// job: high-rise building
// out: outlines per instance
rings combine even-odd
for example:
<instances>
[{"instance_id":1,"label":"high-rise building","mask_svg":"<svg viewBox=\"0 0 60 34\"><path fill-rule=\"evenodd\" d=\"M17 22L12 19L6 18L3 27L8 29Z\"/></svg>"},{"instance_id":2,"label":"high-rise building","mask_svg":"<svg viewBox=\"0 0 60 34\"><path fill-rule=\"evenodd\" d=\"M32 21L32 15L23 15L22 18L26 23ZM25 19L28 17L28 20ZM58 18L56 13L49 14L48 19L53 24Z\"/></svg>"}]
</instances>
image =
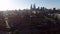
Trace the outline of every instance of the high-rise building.
<instances>
[{"instance_id":1,"label":"high-rise building","mask_svg":"<svg viewBox=\"0 0 60 34\"><path fill-rule=\"evenodd\" d=\"M53 8L53 13L56 13L56 8Z\"/></svg>"},{"instance_id":2,"label":"high-rise building","mask_svg":"<svg viewBox=\"0 0 60 34\"><path fill-rule=\"evenodd\" d=\"M31 10L32 8L32 3L30 8Z\"/></svg>"},{"instance_id":3,"label":"high-rise building","mask_svg":"<svg viewBox=\"0 0 60 34\"><path fill-rule=\"evenodd\" d=\"M39 10L39 5L37 9Z\"/></svg>"},{"instance_id":4,"label":"high-rise building","mask_svg":"<svg viewBox=\"0 0 60 34\"><path fill-rule=\"evenodd\" d=\"M35 3L32 7L32 3L30 9L33 10L37 9L36 8Z\"/></svg>"},{"instance_id":5,"label":"high-rise building","mask_svg":"<svg viewBox=\"0 0 60 34\"><path fill-rule=\"evenodd\" d=\"M34 3L33 9L36 9L36 7Z\"/></svg>"},{"instance_id":6,"label":"high-rise building","mask_svg":"<svg viewBox=\"0 0 60 34\"><path fill-rule=\"evenodd\" d=\"M57 8L53 8L53 11L57 10L55 9Z\"/></svg>"}]
</instances>

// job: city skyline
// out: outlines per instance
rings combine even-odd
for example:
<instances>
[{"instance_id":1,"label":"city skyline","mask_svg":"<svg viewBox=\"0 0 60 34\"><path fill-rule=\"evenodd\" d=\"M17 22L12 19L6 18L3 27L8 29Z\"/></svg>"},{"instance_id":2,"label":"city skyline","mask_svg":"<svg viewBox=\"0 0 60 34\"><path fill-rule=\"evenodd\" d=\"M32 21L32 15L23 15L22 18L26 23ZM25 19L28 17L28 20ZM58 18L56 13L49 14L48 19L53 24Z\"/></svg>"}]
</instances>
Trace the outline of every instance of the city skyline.
<instances>
[{"instance_id":1,"label":"city skyline","mask_svg":"<svg viewBox=\"0 0 60 34\"><path fill-rule=\"evenodd\" d=\"M36 7L39 7L37 6L42 7L51 8L55 8L60 9L60 4L59 6L60 0L0 0L0 10L13 10L18 9L16 10L21 9L30 9L31 4L34 5L32 4L36 4Z\"/></svg>"}]
</instances>

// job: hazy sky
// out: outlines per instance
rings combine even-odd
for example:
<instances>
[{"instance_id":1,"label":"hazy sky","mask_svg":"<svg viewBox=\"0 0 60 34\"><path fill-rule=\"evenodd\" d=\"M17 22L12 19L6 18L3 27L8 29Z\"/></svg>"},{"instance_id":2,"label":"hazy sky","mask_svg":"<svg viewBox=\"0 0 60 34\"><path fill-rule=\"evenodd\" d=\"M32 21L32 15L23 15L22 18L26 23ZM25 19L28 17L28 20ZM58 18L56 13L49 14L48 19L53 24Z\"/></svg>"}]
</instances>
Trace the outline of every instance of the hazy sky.
<instances>
[{"instance_id":1,"label":"hazy sky","mask_svg":"<svg viewBox=\"0 0 60 34\"><path fill-rule=\"evenodd\" d=\"M47 8L54 8L52 7L60 8L60 0L0 0L0 10L10 10L19 9L23 9L30 8L31 3L32 4L36 4L36 6L38 6L43 7L43 6Z\"/></svg>"}]
</instances>

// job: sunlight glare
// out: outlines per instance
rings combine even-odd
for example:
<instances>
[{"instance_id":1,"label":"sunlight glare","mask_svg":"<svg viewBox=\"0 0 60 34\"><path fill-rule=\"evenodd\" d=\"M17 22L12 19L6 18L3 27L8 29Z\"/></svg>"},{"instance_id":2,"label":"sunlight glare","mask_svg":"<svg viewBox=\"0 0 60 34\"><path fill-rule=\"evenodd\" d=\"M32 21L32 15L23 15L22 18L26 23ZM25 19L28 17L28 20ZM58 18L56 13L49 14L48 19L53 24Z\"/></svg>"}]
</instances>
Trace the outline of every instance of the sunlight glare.
<instances>
[{"instance_id":1,"label":"sunlight glare","mask_svg":"<svg viewBox=\"0 0 60 34\"><path fill-rule=\"evenodd\" d=\"M6 10L11 6L10 1L11 0L0 0L0 10Z\"/></svg>"}]
</instances>

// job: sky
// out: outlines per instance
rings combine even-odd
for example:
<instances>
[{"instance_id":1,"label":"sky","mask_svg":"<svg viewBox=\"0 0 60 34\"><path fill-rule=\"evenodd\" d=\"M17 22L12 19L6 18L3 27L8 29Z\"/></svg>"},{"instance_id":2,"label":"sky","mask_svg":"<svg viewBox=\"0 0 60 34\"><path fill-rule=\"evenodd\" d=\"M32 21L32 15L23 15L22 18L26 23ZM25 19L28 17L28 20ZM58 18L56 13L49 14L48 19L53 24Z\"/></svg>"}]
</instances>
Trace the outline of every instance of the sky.
<instances>
[{"instance_id":1,"label":"sky","mask_svg":"<svg viewBox=\"0 0 60 34\"><path fill-rule=\"evenodd\" d=\"M60 0L0 0L0 10L13 10L18 9L16 10L21 9L30 9L31 4L34 5L35 4L37 8L38 6L41 7L52 8L56 7L55 8L59 9L60 7Z\"/></svg>"}]
</instances>

